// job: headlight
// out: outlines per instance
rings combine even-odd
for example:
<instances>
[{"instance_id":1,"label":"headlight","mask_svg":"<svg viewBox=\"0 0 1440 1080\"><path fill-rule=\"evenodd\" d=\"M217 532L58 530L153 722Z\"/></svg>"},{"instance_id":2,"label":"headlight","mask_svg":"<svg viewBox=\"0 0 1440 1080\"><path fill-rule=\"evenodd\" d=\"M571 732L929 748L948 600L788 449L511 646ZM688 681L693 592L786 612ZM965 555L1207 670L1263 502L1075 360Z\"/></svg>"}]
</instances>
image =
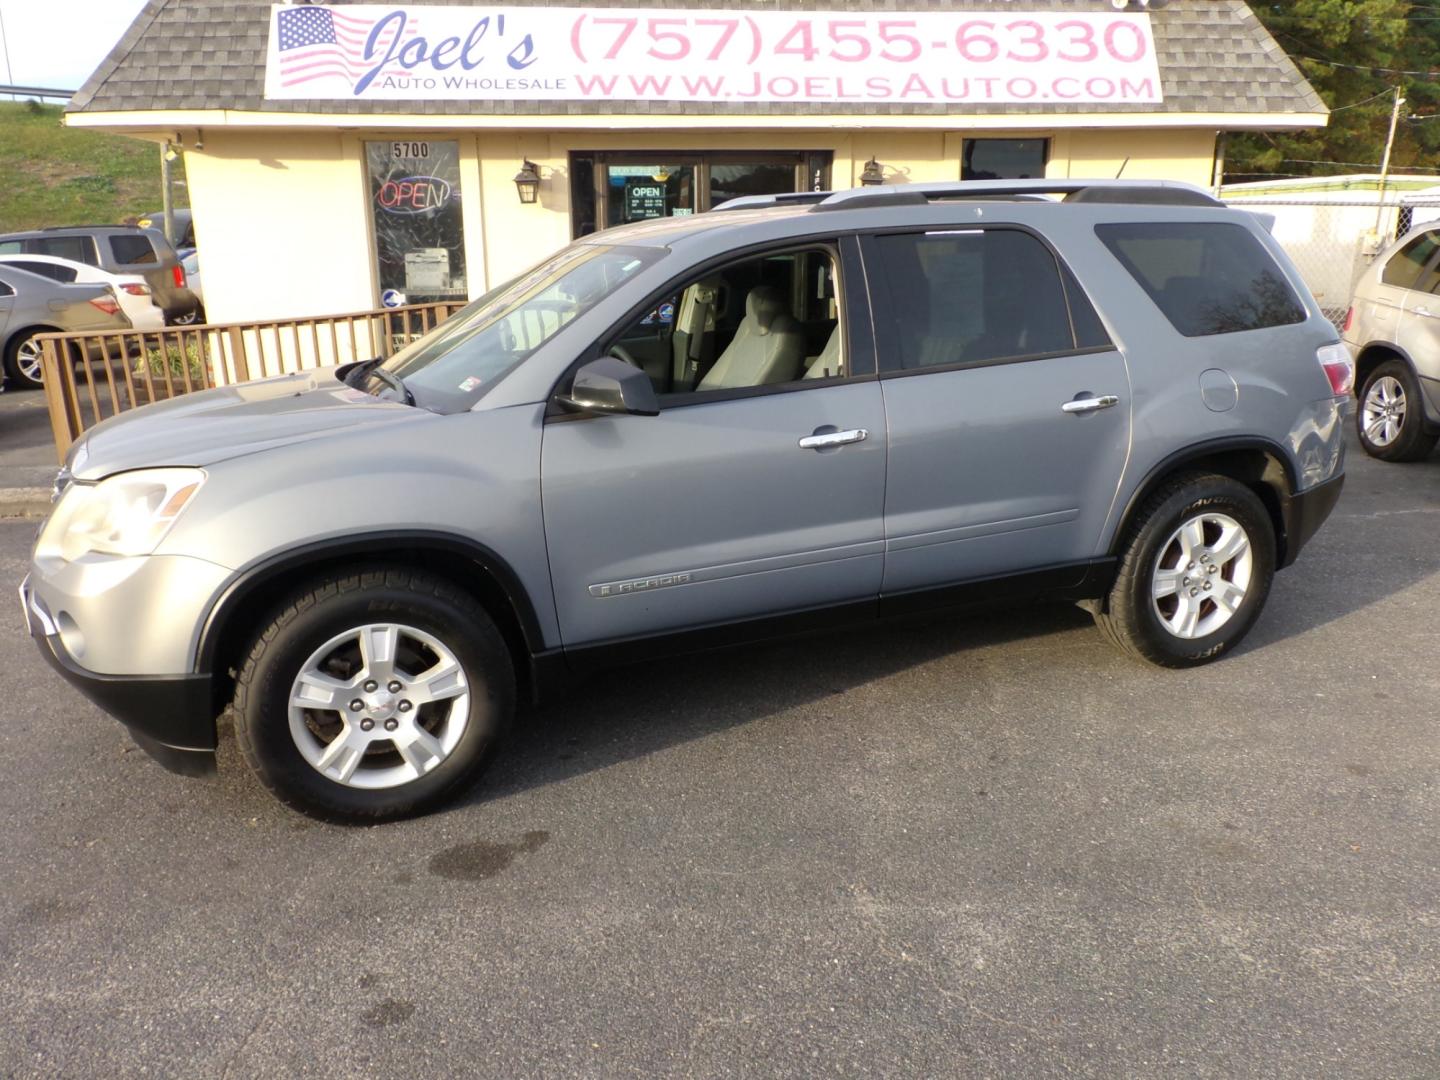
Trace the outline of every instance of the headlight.
<instances>
[{"instance_id":1,"label":"headlight","mask_svg":"<svg viewBox=\"0 0 1440 1080\"><path fill-rule=\"evenodd\" d=\"M140 556L152 553L205 481L205 472L192 468L161 468L122 473L95 484L71 483L65 490L40 535L35 552L37 558L55 558L69 563L89 553L118 556Z\"/></svg>"}]
</instances>

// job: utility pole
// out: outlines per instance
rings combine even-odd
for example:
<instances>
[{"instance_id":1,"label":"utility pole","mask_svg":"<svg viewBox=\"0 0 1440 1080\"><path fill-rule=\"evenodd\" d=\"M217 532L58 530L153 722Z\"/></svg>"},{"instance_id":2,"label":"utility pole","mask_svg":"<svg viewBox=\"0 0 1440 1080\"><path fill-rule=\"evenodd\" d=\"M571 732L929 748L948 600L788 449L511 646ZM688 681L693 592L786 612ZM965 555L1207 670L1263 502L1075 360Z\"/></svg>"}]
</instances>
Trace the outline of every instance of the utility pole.
<instances>
[{"instance_id":1,"label":"utility pole","mask_svg":"<svg viewBox=\"0 0 1440 1080\"><path fill-rule=\"evenodd\" d=\"M1394 101L1388 135L1382 159L1375 232L1379 235L1385 211L1384 201L1391 158L1399 121L1401 107L1405 104L1406 100L1401 93L1401 88L1397 85L1394 90Z\"/></svg>"},{"instance_id":2,"label":"utility pole","mask_svg":"<svg viewBox=\"0 0 1440 1080\"><path fill-rule=\"evenodd\" d=\"M162 207L163 205L164 232L167 240L173 245L175 232L172 190L172 162L177 155L167 139L161 147Z\"/></svg>"}]
</instances>

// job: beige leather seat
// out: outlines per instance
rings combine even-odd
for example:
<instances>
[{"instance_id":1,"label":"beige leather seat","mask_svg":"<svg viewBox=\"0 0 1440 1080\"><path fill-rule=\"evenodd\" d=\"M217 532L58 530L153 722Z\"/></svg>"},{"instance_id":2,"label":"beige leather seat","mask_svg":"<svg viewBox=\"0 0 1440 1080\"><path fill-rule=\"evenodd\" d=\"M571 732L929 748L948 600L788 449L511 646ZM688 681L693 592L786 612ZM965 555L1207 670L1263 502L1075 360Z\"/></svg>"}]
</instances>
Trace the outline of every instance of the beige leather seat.
<instances>
[{"instance_id":1,"label":"beige leather seat","mask_svg":"<svg viewBox=\"0 0 1440 1080\"><path fill-rule=\"evenodd\" d=\"M804 375L805 379L832 377L844 374L841 368L841 331L837 323L822 351L815 360L811 361Z\"/></svg>"},{"instance_id":2,"label":"beige leather seat","mask_svg":"<svg viewBox=\"0 0 1440 1080\"><path fill-rule=\"evenodd\" d=\"M756 386L790 381L799 377L805 354L804 335L778 290L770 286L756 286L746 297L746 314L733 339L700 383L699 390L711 390Z\"/></svg>"}]
</instances>

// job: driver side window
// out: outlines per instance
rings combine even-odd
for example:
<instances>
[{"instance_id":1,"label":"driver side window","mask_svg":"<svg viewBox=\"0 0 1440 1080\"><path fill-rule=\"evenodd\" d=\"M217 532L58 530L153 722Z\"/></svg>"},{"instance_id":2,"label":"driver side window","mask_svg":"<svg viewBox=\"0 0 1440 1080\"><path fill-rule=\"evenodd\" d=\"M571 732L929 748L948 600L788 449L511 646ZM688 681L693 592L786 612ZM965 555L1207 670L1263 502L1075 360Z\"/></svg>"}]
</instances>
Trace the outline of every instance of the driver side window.
<instances>
[{"instance_id":1,"label":"driver side window","mask_svg":"<svg viewBox=\"0 0 1440 1080\"><path fill-rule=\"evenodd\" d=\"M764 387L797 386L808 381L844 378L850 374L839 297L839 261L835 251L823 245L760 255L719 267L683 285L627 328L613 342L610 353L643 369L649 376L657 394L673 404L700 399L702 395Z\"/></svg>"}]
</instances>

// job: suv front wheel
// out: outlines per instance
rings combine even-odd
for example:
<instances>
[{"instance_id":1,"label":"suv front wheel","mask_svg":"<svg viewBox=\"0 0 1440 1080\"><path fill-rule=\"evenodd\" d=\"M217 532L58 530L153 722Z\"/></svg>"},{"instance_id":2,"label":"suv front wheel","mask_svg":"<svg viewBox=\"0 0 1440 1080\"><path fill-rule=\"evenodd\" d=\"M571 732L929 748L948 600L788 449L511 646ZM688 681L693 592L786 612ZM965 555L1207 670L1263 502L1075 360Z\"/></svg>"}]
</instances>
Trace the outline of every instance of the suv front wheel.
<instances>
[{"instance_id":1,"label":"suv front wheel","mask_svg":"<svg viewBox=\"0 0 1440 1080\"><path fill-rule=\"evenodd\" d=\"M1237 645L1257 619L1267 597L1275 567L1276 545L1272 519L1255 493L1236 481L1220 475L1191 473L1174 478L1148 498L1130 528L1112 591L1095 615L1098 626L1120 649L1165 667L1188 667L1216 659Z\"/></svg>"},{"instance_id":2,"label":"suv front wheel","mask_svg":"<svg viewBox=\"0 0 1440 1080\"><path fill-rule=\"evenodd\" d=\"M1422 392L1415 374L1403 360L1393 359L1380 364L1365 381L1360 393L1360 407L1357 413L1357 431L1364 451L1378 459L1393 462L1416 461L1426 458L1436 445L1437 436L1426 432Z\"/></svg>"},{"instance_id":3,"label":"suv front wheel","mask_svg":"<svg viewBox=\"0 0 1440 1080\"><path fill-rule=\"evenodd\" d=\"M514 673L507 647L490 617L473 598L439 578L406 570L378 568L328 579L289 598L257 637L238 674L234 709L239 748L264 784L287 804L315 816L343 821L376 822L420 812L461 790L475 779L514 711Z\"/></svg>"}]
</instances>

